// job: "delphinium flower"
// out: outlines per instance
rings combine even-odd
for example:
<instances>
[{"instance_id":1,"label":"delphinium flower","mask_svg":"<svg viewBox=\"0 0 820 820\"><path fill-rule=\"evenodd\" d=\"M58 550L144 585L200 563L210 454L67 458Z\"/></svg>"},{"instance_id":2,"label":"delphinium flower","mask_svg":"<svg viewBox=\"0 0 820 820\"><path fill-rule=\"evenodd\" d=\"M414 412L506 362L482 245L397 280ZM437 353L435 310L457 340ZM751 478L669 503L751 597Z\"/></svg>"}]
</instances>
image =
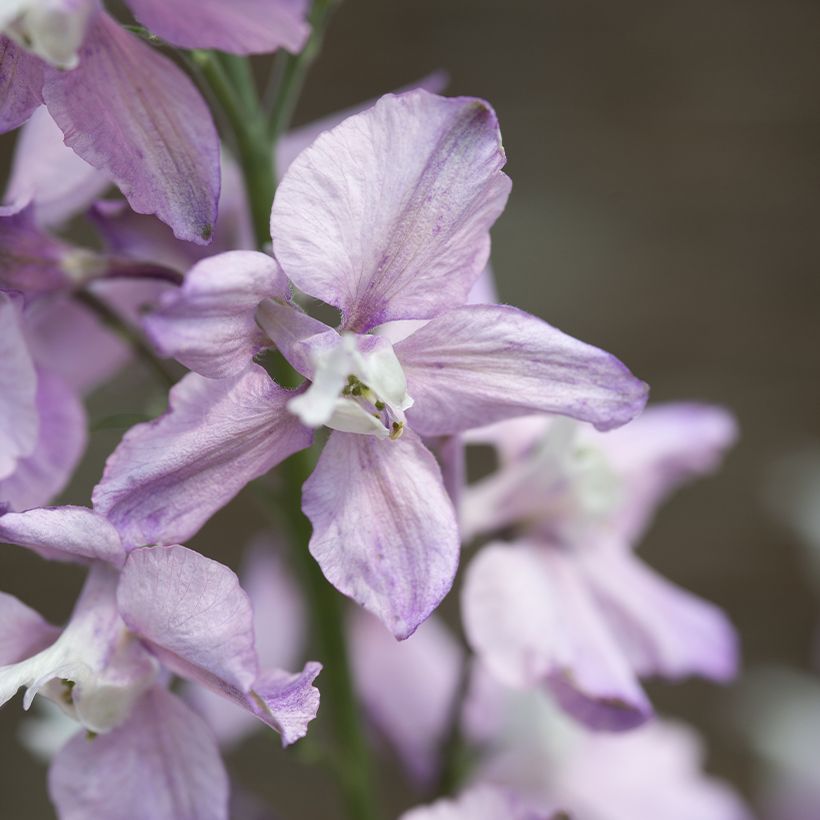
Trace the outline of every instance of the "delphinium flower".
<instances>
[{"instance_id":1,"label":"delphinium flower","mask_svg":"<svg viewBox=\"0 0 820 820\"><path fill-rule=\"evenodd\" d=\"M284 745L303 737L318 707L319 692L311 685L321 666L309 662L299 675L261 667L256 652L251 604L231 570L180 545L125 550L115 529L99 515L82 507L37 509L0 516L0 540L28 548L48 559L88 563L88 577L67 626L60 632L10 595L0 597L3 610L0 667L0 704L5 703L21 687L26 687L25 706L39 693L54 701L88 731L78 733L54 759L49 774L49 791L62 817L128 817L136 800L142 815L156 820L178 820L183 817L227 818L228 788L215 740L204 721L167 689L168 673L178 674L217 693L280 732Z\"/></svg>"},{"instance_id":2,"label":"delphinium flower","mask_svg":"<svg viewBox=\"0 0 820 820\"><path fill-rule=\"evenodd\" d=\"M168 415L130 431L112 456L94 495L94 506L109 517L130 545L185 540L247 483L311 442L313 429L325 426L332 430L303 495L303 510L314 525L310 548L331 583L381 618L399 638L408 636L449 590L458 560L460 537L437 463L420 438L453 435L485 423L538 410L576 416L605 429L627 422L643 407L647 389L616 358L564 335L537 318L510 307L464 305L488 258L490 227L503 208L509 191L497 122L487 103L468 98L445 99L420 90L383 98L377 105L323 134L292 163L277 191L271 223L275 259L257 253L239 252L208 258L191 271L182 287L147 324L160 347L194 370L172 391ZM295 394L279 386L250 358L272 342L307 382ZM337 330L302 312L290 299L290 281L304 293L340 309L343 319ZM402 319L431 320L394 346L378 326Z\"/></svg>"},{"instance_id":3,"label":"delphinium flower","mask_svg":"<svg viewBox=\"0 0 820 820\"><path fill-rule=\"evenodd\" d=\"M674 680L693 673L724 682L734 676L737 660L735 632L720 609L669 583L634 555L633 549L660 502L681 483L714 469L736 434L733 418L719 407L686 403L654 406L625 428L604 434L570 421L533 417L475 433L476 438L495 443L502 463L499 470L465 490L461 519L466 537L511 529L512 542L495 541L483 547L467 569L461 602L468 642L498 678L511 686L547 688L563 707L585 723L599 728L626 729L644 722L652 711L638 678L656 675Z\"/></svg>"},{"instance_id":4,"label":"delphinium flower","mask_svg":"<svg viewBox=\"0 0 820 820\"><path fill-rule=\"evenodd\" d=\"M65 136L66 144L91 165L105 170L120 188L135 211L154 214L172 227L177 237L202 244L210 240L217 214L219 186L219 142L208 107L191 81L173 62L117 23L96 0L10 0L0 10L0 132L16 128L44 103ZM128 5L137 20L166 42L185 48L214 48L238 54L274 51L281 46L297 52L307 39L306 3L301 0L244 0L236 2L178 0L171 4L158 0L129 0Z\"/></svg>"}]
</instances>

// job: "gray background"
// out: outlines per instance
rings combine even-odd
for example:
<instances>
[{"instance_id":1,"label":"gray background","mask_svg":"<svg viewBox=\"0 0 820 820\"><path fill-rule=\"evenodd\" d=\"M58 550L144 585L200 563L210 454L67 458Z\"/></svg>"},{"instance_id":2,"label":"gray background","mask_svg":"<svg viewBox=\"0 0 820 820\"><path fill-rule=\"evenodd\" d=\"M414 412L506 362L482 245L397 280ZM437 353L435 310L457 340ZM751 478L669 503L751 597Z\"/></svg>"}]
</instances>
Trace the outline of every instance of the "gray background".
<instances>
[{"instance_id":1,"label":"gray background","mask_svg":"<svg viewBox=\"0 0 820 820\"><path fill-rule=\"evenodd\" d=\"M820 5L814 0L691 0L621 0L345 0L338 13L297 115L302 122L397 87L441 67L451 74L450 93L484 96L497 108L514 185L509 207L494 231L493 259L502 298L615 353L652 386L653 400L700 399L724 403L738 414L743 438L719 475L683 492L663 511L644 543L642 554L675 581L723 605L741 630L746 667L780 661L807 667L817 611L792 538L771 519L762 501L774 464L820 434L817 247L818 183L820 179ZM241 780L261 790L290 818L336 818L331 787L320 774L296 766L298 751L279 753L274 740L260 736L231 761ZM751 761L729 718L736 691L693 682L677 686L651 686L658 707L704 728L711 745L710 768L749 789L755 786ZM14 743L14 727L20 715L19 698L0 712L0 817L26 820L52 817L43 788L44 770ZM9 549L0 555L2 586L58 620L67 616L80 575ZM263 524L245 498L231 511L218 514L193 545L231 563L248 534ZM92 414L132 409L149 387L134 370L92 399ZM82 504L116 433L96 433L83 473L65 497ZM381 778L386 804L394 813L406 805L407 793L386 757ZM12 139L4 136L0 145L6 162Z\"/></svg>"}]
</instances>

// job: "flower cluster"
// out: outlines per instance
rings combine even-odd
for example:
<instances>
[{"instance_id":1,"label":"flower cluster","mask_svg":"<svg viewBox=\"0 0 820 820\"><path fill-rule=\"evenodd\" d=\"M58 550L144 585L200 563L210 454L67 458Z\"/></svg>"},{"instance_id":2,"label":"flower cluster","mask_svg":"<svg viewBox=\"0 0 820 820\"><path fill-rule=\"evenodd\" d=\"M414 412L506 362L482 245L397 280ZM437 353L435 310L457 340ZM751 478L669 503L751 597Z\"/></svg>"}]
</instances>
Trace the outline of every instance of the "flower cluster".
<instances>
[{"instance_id":1,"label":"flower cluster","mask_svg":"<svg viewBox=\"0 0 820 820\"><path fill-rule=\"evenodd\" d=\"M414 783L443 786L440 802L406 812L403 820L608 817L740 820L747 812L728 788L700 775L698 745L687 729L656 721L640 680L650 676L731 679L738 663L735 633L721 610L664 580L633 553L655 509L674 488L715 468L735 437L734 419L722 408L689 403L646 406L648 388L615 357L497 299L489 267L490 232L512 189L496 114L483 99L440 96L440 77L266 143L282 176L270 206L270 244L254 234L253 165L241 149L250 132L237 132L240 162L224 155L207 103L183 67L196 66L205 49L225 82L253 75L233 55L303 49L311 30L302 0L127 1L139 26L124 28L96 0L16 0L0 10L0 127L22 127L0 225L0 541L88 569L69 622L58 629L12 595L0 593L0 705L23 689L26 709L39 693L81 728L50 762L49 793L62 819L226 820L230 783L219 752L264 723L288 745L304 736L320 705L307 628L337 630L316 643L330 711L343 710L348 662L355 693L377 735L392 745ZM87 507L53 506L87 448L83 397L136 353L172 383L166 412L129 428L107 462ZM313 599L303 599L283 561L257 545L240 581L229 568L184 545L249 483L276 499L284 549L320 576ZM472 548L460 592L466 647L434 613L453 586L465 547ZM465 480L465 451L490 444L497 469L476 483ZM338 764L361 769L341 781L356 820L366 820L361 759ZM465 776L448 782L456 745L480 753ZM71 240L65 226L80 216L98 233L93 249ZM258 134L263 112L252 87L234 85ZM355 603L342 619L322 617L318 596L340 610L331 586ZM650 784L634 775L650 765L656 773Z\"/></svg>"}]
</instances>

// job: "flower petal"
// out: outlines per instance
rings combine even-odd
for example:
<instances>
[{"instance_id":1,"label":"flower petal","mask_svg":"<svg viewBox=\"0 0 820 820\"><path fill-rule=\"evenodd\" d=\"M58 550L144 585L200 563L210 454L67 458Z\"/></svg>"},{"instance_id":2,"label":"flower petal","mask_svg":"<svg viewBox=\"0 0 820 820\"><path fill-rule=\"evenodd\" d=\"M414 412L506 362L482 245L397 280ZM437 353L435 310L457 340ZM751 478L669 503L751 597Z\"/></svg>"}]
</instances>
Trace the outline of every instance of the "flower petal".
<instances>
[{"instance_id":1,"label":"flower petal","mask_svg":"<svg viewBox=\"0 0 820 820\"><path fill-rule=\"evenodd\" d=\"M587 421L604 430L624 424L640 412L647 401L647 385L635 378L619 360L603 351L567 336L534 316L507 306L470 305L452 310L431 321L395 346L408 379L408 392L416 401L408 416L411 426L422 435L447 435L478 427L504 418L537 412L556 413Z\"/></svg>"},{"instance_id":2,"label":"flower petal","mask_svg":"<svg viewBox=\"0 0 820 820\"><path fill-rule=\"evenodd\" d=\"M351 658L357 692L370 718L378 729L398 752L405 766L420 784L430 785L439 768L441 750L455 714L454 709L461 679L464 654L450 630L435 617L431 617L406 641L397 643L375 618L358 610L351 620L349 631Z\"/></svg>"},{"instance_id":3,"label":"flower petal","mask_svg":"<svg viewBox=\"0 0 820 820\"><path fill-rule=\"evenodd\" d=\"M86 162L64 144L62 133L45 107L40 107L19 132L9 183L6 192L6 201L34 201L37 222L44 226L59 225L84 210L110 186L111 182L106 174Z\"/></svg>"},{"instance_id":4,"label":"flower petal","mask_svg":"<svg viewBox=\"0 0 820 820\"><path fill-rule=\"evenodd\" d=\"M219 142L208 108L189 79L172 62L128 32L107 15L99 14L90 28L81 52L79 68L67 72L49 71L42 91L49 111L65 135L65 143L89 164L109 173L136 212L154 214L173 228L176 237L206 245L213 234L219 190Z\"/></svg>"},{"instance_id":5,"label":"flower petal","mask_svg":"<svg viewBox=\"0 0 820 820\"><path fill-rule=\"evenodd\" d=\"M489 229L504 207L511 183L500 170L505 161L495 115L486 103L472 98L445 99L418 89L401 95L386 95L372 109L353 116L320 137L292 163L277 191L271 223L275 254L287 274L301 290L343 310L346 328L361 332L392 319L433 317L452 304L463 304L488 258Z\"/></svg>"},{"instance_id":6,"label":"flower petal","mask_svg":"<svg viewBox=\"0 0 820 820\"><path fill-rule=\"evenodd\" d=\"M212 49L239 54L249 54L271 52L282 47L293 53L300 52L311 30L306 20L308 0L231 0L230 4L221 0L175 0L172 6L163 0L126 0L136 18L156 35L175 45L191 49Z\"/></svg>"},{"instance_id":7,"label":"flower petal","mask_svg":"<svg viewBox=\"0 0 820 820\"><path fill-rule=\"evenodd\" d=\"M333 431L313 473L303 487L303 510L315 529L309 547L331 584L380 618L399 639L407 638L434 610L451 587L459 558L459 539L453 508L443 485L440 471L432 455L411 431L395 441Z\"/></svg>"},{"instance_id":8,"label":"flower petal","mask_svg":"<svg viewBox=\"0 0 820 820\"><path fill-rule=\"evenodd\" d=\"M567 815L543 808L533 806L511 791L489 784L477 784L464 792L455 799L443 798L428 806L416 808L404 813L399 820L559 820Z\"/></svg>"},{"instance_id":9,"label":"flower petal","mask_svg":"<svg viewBox=\"0 0 820 820\"><path fill-rule=\"evenodd\" d=\"M738 656L737 636L730 622L720 608L670 583L624 549L598 549L584 556L587 580L603 608L609 615L610 628L640 677L656 675L677 680L690 675L698 675L724 682L731 680L737 672Z\"/></svg>"},{"instance_id":10,"label":"flower petal","mask_svg":"<svg viewBox=\"0 0 820 820\"><path fill-rule=\"evenodd\" d=\"M13 473L8 478L0 480L0 501L7 503L14 510L21 510L47 504L65 487L84 452L87 441L87 425L84 407L74 392L57 376L47 371L39 370L37 381L37 408L39 419L39 428L37 444L32 454L19 460Z\"/></svg>"},{"instance_id":11,"label":"flower petal","mask_svg":"<svg viewBox=\"0 0 820 820\"><path fill-rule=\"evenodd\" d=\"M70 561L104 561L118 567L124 565L125 553L116 529L101 516L89 509L81 507L65 506L34 509L19 513L10 512L0 516L0 541L28 548L47 560Z\"/></svg>"},{"instance_id":12,"label":"flower petal","mask_svg":"<svg viewBox=\"0 0 820 820\"><path fill-rule=\"evenodd\" d=\"M192 370L211 378L220 378L236 374L246 368L255 354L268 344L267 337L256 324L256 308L265 297L288 299L289 285L277 262L267 255L251 251L233 251L200 261L187 275L181 289L165 293L158 309L144 319L144 326L155 345L163 355L173 357Z\"/></svg>"},{"instance_id":13,"label":"flower petal","mask_svg":"<svg viewBox=\"0 0 820 820\"><path fill-rule=\"evenodd\" d=\"M203 720L188 708L181 699L157 686L146 693L136 705L129 720L111 733L90 739L83 733L77 734L56 756L49 773L49 792L62 820L86 820L91 817L125 820L134 816L133 809L139 806L139 816L156 820L228 820L229 783L214 737Z\"/></svg>"},{"instance_id":14,"label":"flower petal","mask_svg":"<svg viewBox=\"0 0 820 820\"><path fill-rule=\"evenodd\" d=\"M36 446L38 431L38 417L36 403L37 382L35 369L24 336L20 313L17 305L10 296L0 291L0 479L7 477L14 471L18 459L30 455Z\"/></svg>"},{"instance_id":15,"label":"flower petal","mask_svg":"<svg viewBox=\"0 0 820 820\"><path fill-rule=\"evenodd\" d=\"M129 546L182 542L195 533L211 515L231 500L249 481L261 475L293 453L310 445L312 435L284 407L293 394L275 384L261 367L254 365L236 378L212 380L191 373L170 391L170 411L155 421L135 427L127 433L107 463L103 478L93 491L93 505L115 525Z\"/></svg>"},{"instance_id":16,"label":"flower petal","mask_svg":"<svg viewBox=\"0 0 820 820\"><path fill-rule=\"evenodd\" d=\"M563 707L579 720L595 728L618 730L631 728L645 721L651 713L651 708L631 669L578 576L578 571L557 549L535 548L526 545L506 546L496 544L484 548L468 567L462 598L464 625L470 644L496 677L508 685L520 687L548 686Z\"/></svg>"},{"instance_id":17,"label":"flower petal","mask_svg":"<svg viewBox=\"0 0 820 820\"><path fill-rule=\"evenodd\" d=\"M0 666L15 664L38 653L56 641L61 631L50 624L36 612L11 595L0 592Z\"/></svg>"},{"instance_id":18,"label":"flower petal","mask_svg":"<svg viewBox=\"0 0 820 820\"><path fill-rule=\"evenodd\" d=\"M25 51L8 38L0 34L0 134L10 131L23 124L42 103L42 90L44 71L44 65L39 59Z\"/></svg>"}]
</instances>

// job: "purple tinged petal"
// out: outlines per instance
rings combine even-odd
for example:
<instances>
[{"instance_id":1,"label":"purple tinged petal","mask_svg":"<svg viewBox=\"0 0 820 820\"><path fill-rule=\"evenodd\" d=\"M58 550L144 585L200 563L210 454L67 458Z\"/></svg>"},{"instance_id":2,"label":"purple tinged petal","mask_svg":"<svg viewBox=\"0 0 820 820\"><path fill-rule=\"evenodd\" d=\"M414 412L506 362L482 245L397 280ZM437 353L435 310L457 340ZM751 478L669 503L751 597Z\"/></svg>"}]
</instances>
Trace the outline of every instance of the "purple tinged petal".
<instances>
[{"instance_id":1,"label":"purple tinged petal","mask_svg":"<svg viewBox=\"0 0 820 820\"><path fill-rule=\"evenodd\" d=\"M462 598L462 609L466 633L472 647L496 677L507 685L521 687L547 686L564 709L582 722L595 728L614 730L628 729L643 723L651 714L651 707L617 642L609 632L605 618L581 582L576 568L557 551L523 545L511 546L492 545L483 549L468 568Z\"/></svg>"},{"instance_id":2,"label":"purple tinged petal","mask_svg":"<svg viewBox=\"0 0 820 820\"><path fill-rule=\"evenodd\" d=\"M229 783L214 737L203 720L188 708L181 699L159 687L154 687L137 703L129 720L111 733L90 739L83 733L76 735L55 758L49 773L49 792L62 820L87 820L92 817L114 820L134 820L136 815L154 820L228 820Z\"/></svg>"},{"instance_id":3,"label":"purple tinged petal","mask_svg":"<svg viewBox=\"0 0 820 820\"><path fill-rule=\"evenodd\" d=\"M489 255L489 229L505 205L511 182L500 170L505 160L495 115L486 103L472 98L445 99L419 90L400 95L386 95L371 109L351 117L319 138L292 163L277 191L271 223L275 254L287 274L302 291L342 309L346 328L362 332L388 320L433 317L454 304L463 304Z\"/></svg>"},{"instance_id":4,"label":"purple tinged petal","mask_svg":"<svg viewBox=\"0 0 820 820\"><path fill-rule=\"evenodd\" d=\"M271 52L281 47L296 54L303 48L310 31L307 19L308 0L232 0L228 4L222 0L176 0L171 6L164 0L126 0L136 18L156 35L175 45L191 49L214 49L237 54L249 54Z\"/></svg>"},{"instance_id":5,"label":"purple tinged petal","mask_svg":"<svg viewBox=\"0 0 820 820\"><path fill-rule=\"evenodd\" d=\"M79 68L67 72L49 71L43 91L49 111L65 135L65 143L89 164L110 174L137 213L154 214L171 226L178 238L206 245L213 235L219 190L219 142L208 108L189 79L172 62L129 33L105 14L99 14L90 28L81 52Z\"/></svg>"},{"instance_id":6,"label":"purple tinged petal","mask_svg":"<svg viewBox=\"0 0 820 820\"><path fill-rule=\"evenodd\" d=\"M38 431L38 416L36 406L37 379L35 369L24 337L20 314L17 305L10 296L0 291L0 479L7 477L14 471L18 459L30 455L36 446Z\"/></svg>"},{"instance_id":7,"label":"purple tinged petal","mask_svg":"<svg viewBox=\"0 0 820 820\"><path fill-rule=\"evenodd\" d=\"M38 223L45 226L58 225L84 210L110 186L110 180L105 173L88 164L64 144L62 133L46 109L42 107L36 111L20 131L17 140L10 179L5 196L6 201L33 201Z\"/></svg>"},{"instance_id":8,"label":"purple tinged petal","mask_svg":"<svg viewBox=\"0 0 820 820\"><path fill-rule=\"evenodd\" d=\"M454 716L454 707L461 679L464 655L456 639L447 627L434 617L427 620L408 640L397 643L376 619L357 611L350 623L349 634L351 658L357 692L372 722L398 752L404 764L417 782L430 786L441 762L440 753Z\"/></svg>"},{"instance_id":9,"label":"purple tinged petal","mask_svg":"<svg viewBox=\"0 0 820 820\"><path fill-rule=\"evenodd\" d=\"M5 502L14 510L21 510L47 504L64 489L85 450L87 439L87 423L84 407L74 392L57 376L47 371L39 370L37 382L37 409L39 421L38 439L34 450L30 455L19 460L13 473L7 479L0 479L0 502Z\"/></svg>"},{"instance_id":10,"label":"purple tinged petal","mask_svg":"<svg viewBox=\"0 0 820 820\"><path fill-rule=\"evenodd\" d=\"M723 682L731 680L737 672L738 658L738 641L734 628L720 608L672 584L649 568L627 551L620 549L601 549L590 553L585 559L587 581L608 618L610 629L640 677L659 676L676 680L691 675L699 675Z\"/></svg>"},{"instance_id":11,"label":"purple tinged petal","mask_svg":"<svg viewBox=\"0 0 820 820\"><path fill-rule=\"evenodd\" d=\"M59 636L60 630L50 624L35 611L24 604L13 596L0 592L0 667L17 663L38 653L53 643Z\"/></svg>"},{"instance_id":12,"label":"purple tinged petal","mask_svg":"<svg viewBox=\"0 0 820 820\"><path fill-rule=\"evenodd\" d=\"M331 584L381 619L399 640L409 637L439 604L451 587L458 562L460 547L454 511L442 482L441 473L432 455L411 431L395 441L333 431L313 473L303 487L303 511L314 527L309 549Z\"/></svg>"},{"instance_id":13,"label":"purple tinged petal","mask_svg":"<svg viewBox=\"0 0 820 820\"><path fill-rule=\"evenodd\" d=\"M567 816L562 813L534 806L521 798L513 792L497 786L486 784L477 784L464 792L455 799L443 798L428 806L415 808L403 814L399 820L560 820Z\"/></svg>"},{"instance_id":14,"label":"purple tinged petal","mask_svg":"<svg viewBox=\"0 0 820 820\"><path fill-rule=\"evenodd\" d=\"M0 541L30 549L47 560L88 562L93 561L103 561L120 568L125 560L125 552L116 529L101 516L88 508L66 506L59 507L34 509L19 513L10 512L0 516Z\"/></svg>"},{"instance_id":15,"label":"purple tinged petal","mask_svg":"<svg viewBox=\"0 0 820 820\"><path fill-rule=\"evenodd\" d=\"M513 416L542 412L565 415L591 423L603 431L626 423L645 407L648 387L633 376L621 362L606 352L569 337L536 317L507 306L470 305L452 310L431 321L395 346L408 380L408 392L416 402L407 416L412 427L423 435L449 435Z\"/></svg>"},{"instance_id":16,"label":"purple tinged petal","mask_svg":"<svg viewBox=\"0 0 820 820\"><path fill-rule=\"evenodd\" d=\"M11 131L24 123L43 102L42 91L44 72L44 64L37 58L25 51L7 37L0 35L0 133Z\"/></svg>"},{"instance_id":17,"label":"purple tinged petal","mask_svg":"<svg viewBox=\"0 0 820 820\"><path fill-rule=\"evenodd\" d=\"M284 407L293 394L275 384L261 367L254 365L236 378L212 380L191 373L170 391L170 410L157 420L131 429L107 462L103 478L93 491L94 506L116 526L129 546L181 542L195 533L213 513L226 504L251 480L260 476L293 453L310 445L312 436Z\"/></svg>"},{"instance_id":18,"label":"purple tinged petal","mask_svg":"<svg viewBox=\"0 0 820 820\"><path fill-rule=\"evenodd\" d=\"M256 323L256 308L265 297L289 298L289 285L276 261L264 254L251 251L233 251L200 261L187 275L182 288L164 294L157 310L144 318L144 328L162 355L174 357L188 368L210 378L221 378L239 373L247 367L253 356L269 343Z\"/></svg>"}]
</instances>

